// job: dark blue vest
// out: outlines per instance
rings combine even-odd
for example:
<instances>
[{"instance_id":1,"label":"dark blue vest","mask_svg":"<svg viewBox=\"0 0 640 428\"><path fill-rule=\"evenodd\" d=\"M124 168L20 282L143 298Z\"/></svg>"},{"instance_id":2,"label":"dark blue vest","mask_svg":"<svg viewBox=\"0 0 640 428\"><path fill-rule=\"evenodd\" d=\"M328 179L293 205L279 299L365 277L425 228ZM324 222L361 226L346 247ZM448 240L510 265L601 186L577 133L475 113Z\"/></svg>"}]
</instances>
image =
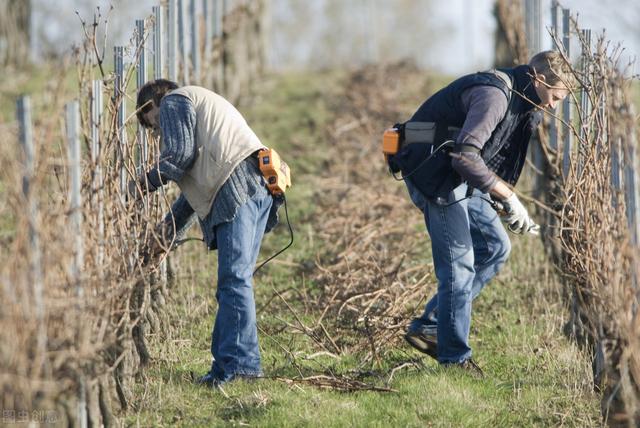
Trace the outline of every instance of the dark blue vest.
<instances>
[{"instance_id":1,"label":"dark blue vest","mask_svg":"<svg viewBox=\"0 0 640 428\"><path fill-rule=\"evenodd\" d=\"M461 77L442 89L425 101L409 121L435 122L441 125L462 128L466 117L462 103L461 96L464 91L472 86L487 85L501 89L510 100L505 116L495 129L480 153L483 159L500 178L513 185L517 182L523 167L530 138L542 118L541 112L534 109L539 100L530 77L531 72L528 66L524 65L511 69L501 69L511 77L513 91L509 97L509 89L502 79L491 73L481 72ZM429 149L429 145L417 143L405 146L390 161L390 165L398 167L427 198L446 197L456 187L461 184L462 179L451 166L451 158L447 152L442 151L424 163ZM443 141L434 141L438 145Z\"/></svg>"}]
</instances>

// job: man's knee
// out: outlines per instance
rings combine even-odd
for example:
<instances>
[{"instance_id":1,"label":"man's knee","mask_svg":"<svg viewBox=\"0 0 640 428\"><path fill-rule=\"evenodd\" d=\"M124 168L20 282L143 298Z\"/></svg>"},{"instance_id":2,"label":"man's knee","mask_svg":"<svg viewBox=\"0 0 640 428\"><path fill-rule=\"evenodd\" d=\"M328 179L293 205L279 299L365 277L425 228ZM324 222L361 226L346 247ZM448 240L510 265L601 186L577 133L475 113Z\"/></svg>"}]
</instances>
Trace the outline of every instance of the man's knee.
<instances>
[{"instance_id":1,"label":"man's knee","mask_svg":"<svg viewBox=\"0 0 640 428\"><path fill-rule=\"evenodd\" d=\"M253 274L253 265L246 263L236 263L232 266L220 267L218 271L218 288L220 289L242 287L251 287Z\"/></svg>"}]
</instances>

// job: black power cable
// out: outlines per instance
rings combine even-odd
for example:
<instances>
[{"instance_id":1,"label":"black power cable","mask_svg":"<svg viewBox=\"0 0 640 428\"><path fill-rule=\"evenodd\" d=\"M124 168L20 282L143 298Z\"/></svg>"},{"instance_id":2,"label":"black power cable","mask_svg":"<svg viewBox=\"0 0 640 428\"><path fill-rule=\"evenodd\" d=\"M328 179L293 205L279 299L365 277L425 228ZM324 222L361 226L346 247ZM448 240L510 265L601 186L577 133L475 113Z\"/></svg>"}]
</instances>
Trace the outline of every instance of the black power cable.
<instances>
[{"instance_id":1,"label":"black power cable","mask_svg":"<svg viewBox=\"0 0 640 428\"><path fill-rule=\"evenodd\" d=\"M405 175L404 173L399 179L393 172L392 175L396 181L403 181L412 175L416 172L427 162L434 156L443 148L450 146L455 142L452 140L447 140L442 143L434 150L412 171Z\"/></svg>"},{"instance_id":2,"label":"black power cable","mask_svg":"<svg viewBox=\"0 0 640 428\"><path fill-rule=\"evenodd\" d=\"M504 211L504 206L502 202L488 198L478 195L469 195L464 197L445 204L436 202L438 206L446 208L452 206L465 200L473 197L477 197L490 204L490 205L495 211L499 213L499 212Z\"/></svg>"},{"instance_id":3,"label":"black power cable","mask_svg":"<svg viewBox=\"0 0 640 428\"><path fill-rule=\"evenodd\" d=\"M412 171L405 175L404 173L399 179L393 171L391 174L396 181L403 181L412 175L441 150L445 147L451 146L454 141L452 140L447 140L442 143L434 150ZM449 207L461 202L472 197L478 197L491 205L492 208L497 212L504 211L504 205L500 202L492 199L488 199L482 196L467 195L467 196L449 203L436 203L442 207Z\"/></svg>"},{"instance_id":4,"label":"black power cable","mask_svg":"<svg viewBox=\"0 0 640 428\"><path fill-rule=\"evenodd\" d=\"M290 235L290 242L283 248L274 254L257 266L253 272L253 276L260 269L269 262L279 255L285 251L293 244L294 240L294 235L292 227L289 218L287 205L287 201L283 192L282 197L284 202L285 214Z\"/></svg>"},{"instance_id":5,"label":"black power cable","mask_svg":"<svg viewBox=\"0 0 640 428\"><path fill-rule=\"evenodd\" d=\"M286 195L282 194L282 198L284 203L285 215L288 227L290 234L290 242L283 248L274 254L257 266L253 272L253 275L266 264L285 251L293 244L294 240L294 233L290 221L288 213L287 201L285 196ZM182 245L187 242L192 241L205 241L201 238L195 238L191 237L174 241L171 250L172 250Z\"/></svg>"}]
</instances>

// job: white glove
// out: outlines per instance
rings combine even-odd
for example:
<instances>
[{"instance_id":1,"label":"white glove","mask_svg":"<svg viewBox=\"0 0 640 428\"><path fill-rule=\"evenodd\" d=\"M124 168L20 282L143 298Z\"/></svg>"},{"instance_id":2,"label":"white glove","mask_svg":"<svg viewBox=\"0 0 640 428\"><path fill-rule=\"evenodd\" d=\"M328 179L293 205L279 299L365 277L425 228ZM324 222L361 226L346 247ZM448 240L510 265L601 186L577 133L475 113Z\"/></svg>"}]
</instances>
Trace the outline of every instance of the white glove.
<instances>
[{"instance_id":1,"label":"white glove","mask_svg":"<svg viewBox=\"0 0 640 428\"><path fill-rule=\"evenodd\" d=\"M501 202L503 202L506 213L505 215L501 216L501 220L506 223L510 231L517 234L521 234L528 232L535 235L539 235L539 226L530 217L527 211L514 192L512 195L506 199Z\"/></svg>"}]
</instances>

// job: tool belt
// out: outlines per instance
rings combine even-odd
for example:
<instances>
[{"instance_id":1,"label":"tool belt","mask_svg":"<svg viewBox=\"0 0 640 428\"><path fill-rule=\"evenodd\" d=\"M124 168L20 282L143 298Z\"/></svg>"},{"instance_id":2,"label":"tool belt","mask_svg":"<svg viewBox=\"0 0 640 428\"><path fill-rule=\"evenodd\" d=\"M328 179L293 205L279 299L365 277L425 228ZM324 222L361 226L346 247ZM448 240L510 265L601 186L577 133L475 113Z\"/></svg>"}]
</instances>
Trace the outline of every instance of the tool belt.
<instances>
[{"instance_id":1,"label":"tool belt","mask_svg":"<svg viewBox=\"0 0 640 428\"><path fill-rule=\"evenodd\" d=\"M402 148L411 144L427 144L435 146L447 140L455 141L461 128L447 126L433 122L408 122L404 124L397 124L392 128L385 130L383 137L383 153L387 156L391 156L397 154Z\"/></svg>"},{"instance_id":2,"label":"tool belt","mask_svg":"<svg viewBox=\"0 0 640 428\"><path fill-rule=\"evenodd\" d=\"M450 154L461 128L458 128L435 122L407 122L403 124L397 124L392 128L385 131L383 138L383 152L390 169L394 173L402 172L403 178L412 182L426 198L446 197L449 192L462 183L462 178L452 169ZM468 151L464 147L462 151Z\"/></svg>"}]
</instances>

